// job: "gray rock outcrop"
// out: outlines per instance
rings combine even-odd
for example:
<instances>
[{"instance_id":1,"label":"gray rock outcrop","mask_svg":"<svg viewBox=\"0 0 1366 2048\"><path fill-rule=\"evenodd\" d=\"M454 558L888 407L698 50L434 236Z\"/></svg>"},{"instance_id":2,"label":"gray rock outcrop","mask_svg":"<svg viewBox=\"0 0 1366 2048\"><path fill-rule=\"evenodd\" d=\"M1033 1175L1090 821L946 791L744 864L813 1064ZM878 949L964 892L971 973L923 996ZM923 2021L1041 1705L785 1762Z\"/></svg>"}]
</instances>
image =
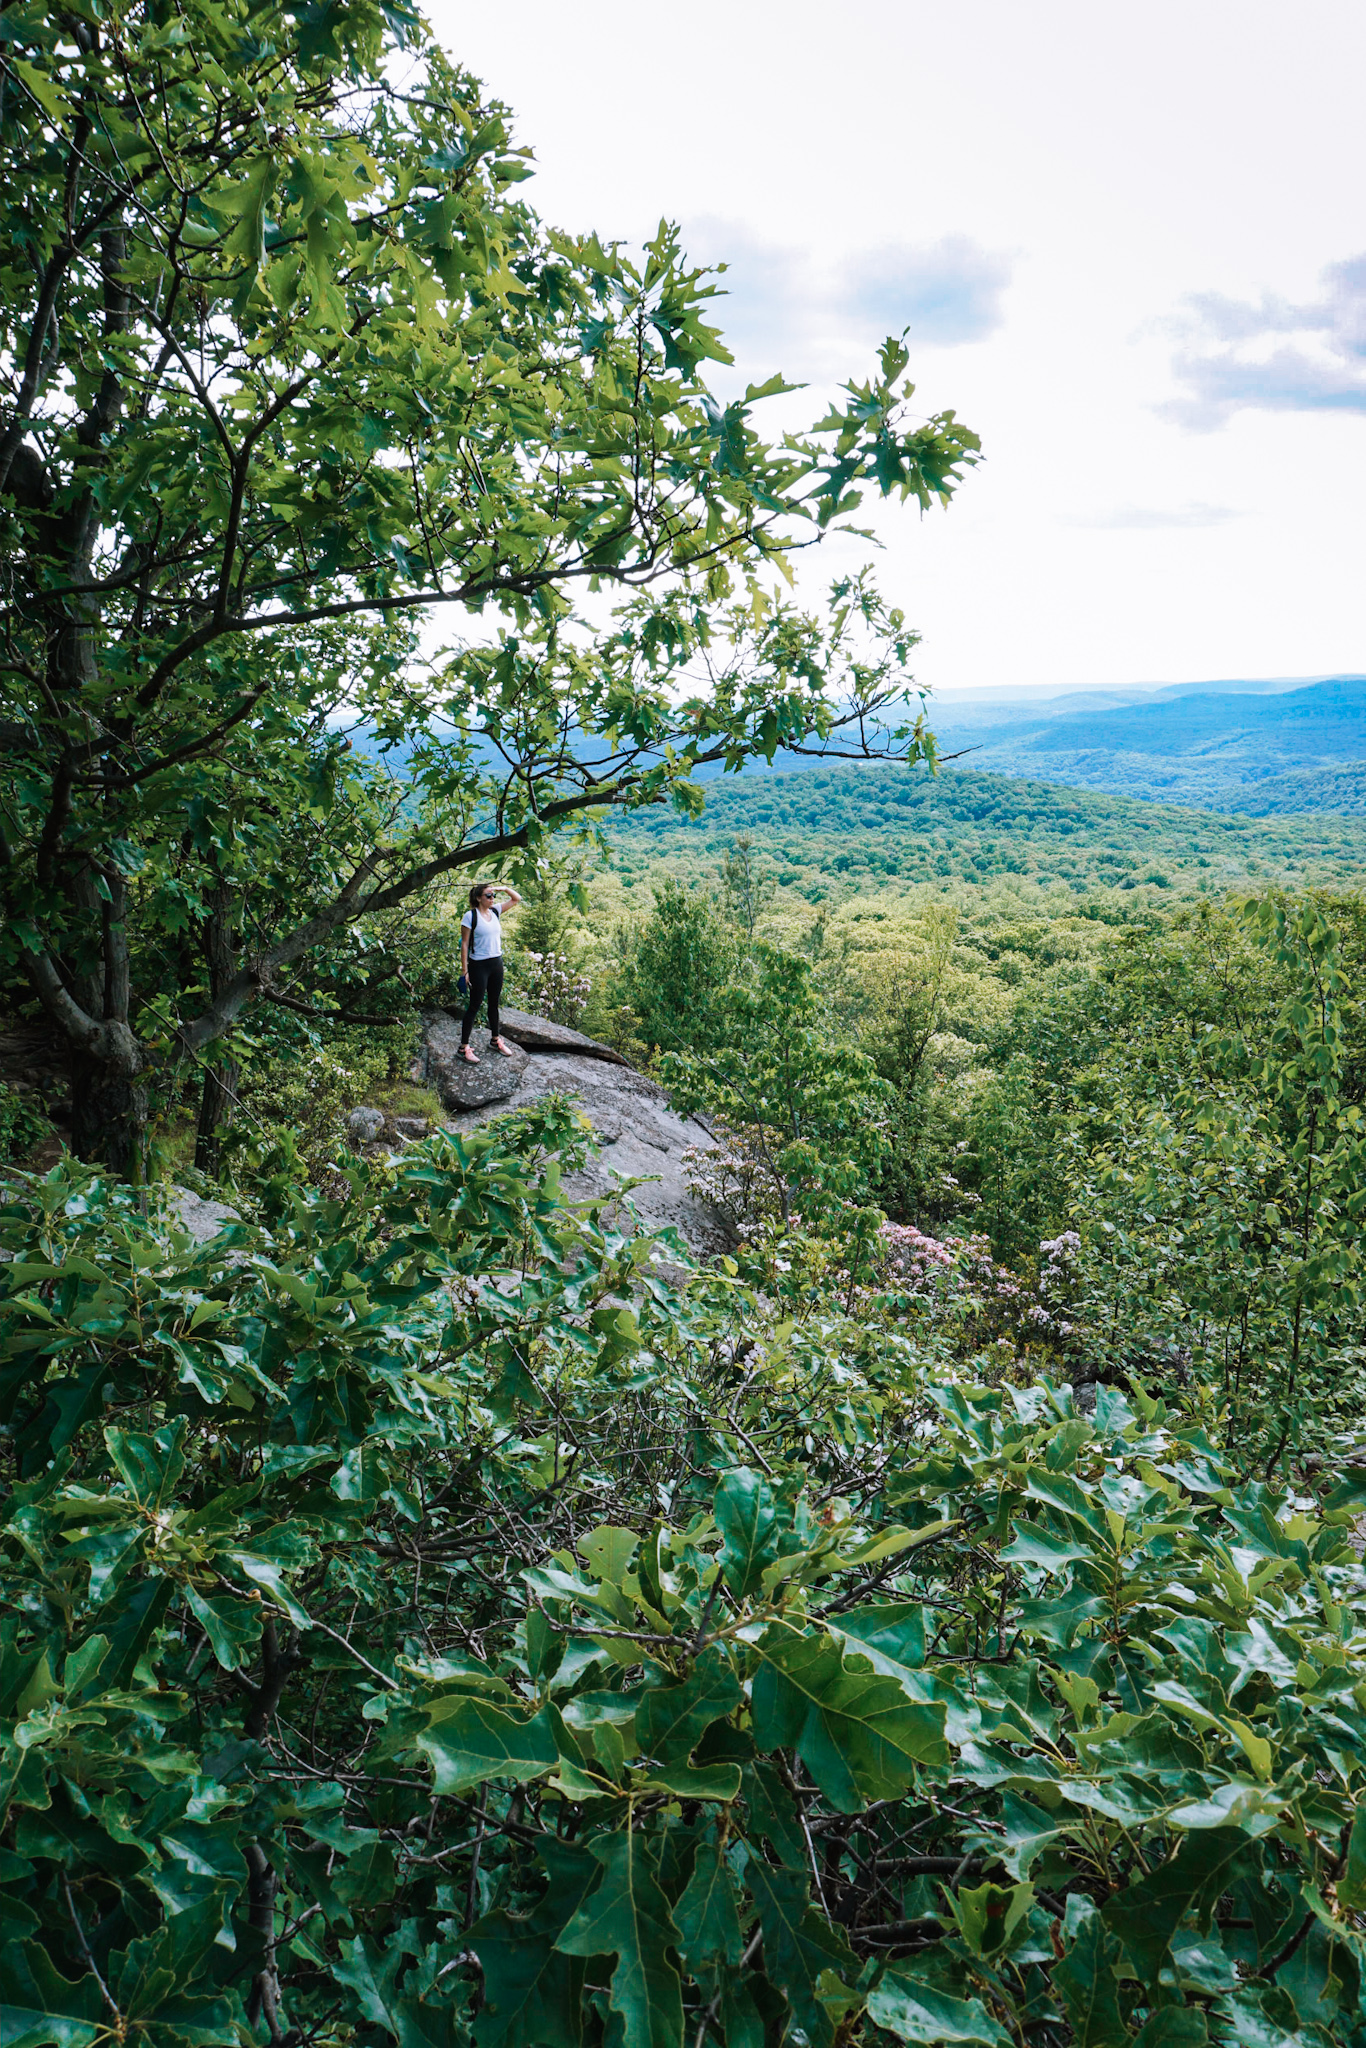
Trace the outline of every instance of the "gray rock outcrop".
<instances>
[{"instance_id":1,"label":"gray rock outcrop","mask_svg":"<svg viewBox=\"0 0 1366 2048\"><path fill-rule=\"evenodd\" d=\"M230 1205L204 1197L178 1184L173 1184L170 1190L170 1201L180 1228L196 1243L207 1243L240 1218L237 1210Z\"/></svg>"},{"instance_id":2,"label":"gray rock outcrop","mask_svg":"<svg viewBox=\"0 0 1366 2048\"><path fill-rule=\"evenodd\" d=\"M347 1120L347 1134L354 1145L361 1146L372 1143L380 1137L385 1125L385 1114L377 1108L366 1106L358 1106L351 1111Z\"/></svg>"},{"instance_id":3,"label":"gray rock outcrop","mask_svg":"<svg viewBox=\"0 0 1366 2048\"><path fill-rule=\"evenodd\" d=\"M480 1063L473 1065L462 1059L460 1025L448 1013L440 1011L424 1016L422 1075L436 1090L447 1112L461 1113L507 1102L517 1093L528 1064L529 1055L509 1037L510 1053L504 1056L493 1049L488 1029L478 1025L472 1033L471 1046Z\"/></svg>"},{"instance_id":4,"label":"gray rock outcrop","mask_svg":"<svg viewBox=\"0 0 1366 2048\"><path fill-rule=\"evenodd\" d=\"M503 1035L530 1052L571 1054L629 1068L630 1062L613 1048L573 1029L521 1011L504 1007L499 1010Z\"/></svg>"},{"instance_id":5,"label":"gray rock outcrop","mask_svg":"<svg viewBox=\"0 0 1366 2048\"><path fill-rule=\"evenodd\" d=\"M570 1095L591 1125L598 1150L580 1174L566 1176L563 1189L572 1201L613 1195L623 1180L641 1179L643 1184L631 1190L630 1201L645 1229L676 1228L692 1250L706 1255L728 1249L732 1239L721 1213L695 1195L688 1184L684 1155L690 1149L709 1150L714 1142L702 1125L673 1111L664 1088L591 1039L565 1050L527 1050L523 1039L520 1065L494 1057L489 1063L508 1084L497 1096L469 1102L448 1096L443 1077L449 1064L454 1066L457 1088L487 1070L458 1064L459 1026L442 1013L424 1019L422 1069L452 1113L448 1127L455 1131L477 1125L550 1094ZM544 1032L562 1033L571 1041L581 1036L547 1024ZM447 1049L453 1041L457 1057L451 1062Z\"/></svg>"}]
</instances>

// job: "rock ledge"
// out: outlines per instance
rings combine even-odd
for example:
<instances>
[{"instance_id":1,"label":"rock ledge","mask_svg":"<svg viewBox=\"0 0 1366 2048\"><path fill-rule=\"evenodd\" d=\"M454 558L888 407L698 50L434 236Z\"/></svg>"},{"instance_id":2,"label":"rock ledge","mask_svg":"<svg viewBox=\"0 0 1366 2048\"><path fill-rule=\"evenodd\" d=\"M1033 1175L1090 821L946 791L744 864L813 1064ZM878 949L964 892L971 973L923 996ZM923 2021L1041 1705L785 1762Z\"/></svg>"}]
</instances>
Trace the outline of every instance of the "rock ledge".
<instances>
[{"instance_id":1,"label":"rock ledge","mask_svg":"<svg viewBox=\"0 0 1366 2048\"><path fill-rule=\"evenodd\" d=\"M579 1174L565 1176L564 1189L571 1201L611 1198L623 1179L642 1179L629 1197L645 1230L674 1227L695 1252L709 1254L729 1249L732 1237L721 1214L694 1194L687 1180L685 1153L712 1148L714 1141L703 1125L672 1110L666 1091L610 1049L567 1029L520 1012L502 1012L504 1034L517 1050L512 1061L492 1055L475 1069L459 1062L459 1026L447 1012L427 1014L418 1071L436 1086L449 1112L451 1130L477 1125L550 1094L569 1095L591 1125L599 1151ZM488 1035L475 1030L476 1050Z\"/></svg>"},{"instance_id":2,"label":"rock ledge","mask_svg":"<svg viewBox=\"0 0 1366 2048\"><path fill-rule=\"evenodd\" d=\"M527 1051L537 1053L568 1053L628 1068L631 1063L613 1048L570 1028L513 1008L502 1007L499 1012L503 1036Z\"/></svg>"},{"instance_id":3,"label":"rock ledge","mask_svg":"<svg viewBox=\"0 0 1366 2048\"><path fill-rule=\"evenodd\" d=\"M488 1029L476 1025L470 1043L480 1062L472 1066L461 1057L461 1027L448 1012L439 1011L423 1017L422 1066L424 1077L434 1086L446 1111L458 1113L505 1102L518 1092L530 1057L507 1031L512 1051L506 1056L493 1050Z\"/></svg>"}]
</instances>

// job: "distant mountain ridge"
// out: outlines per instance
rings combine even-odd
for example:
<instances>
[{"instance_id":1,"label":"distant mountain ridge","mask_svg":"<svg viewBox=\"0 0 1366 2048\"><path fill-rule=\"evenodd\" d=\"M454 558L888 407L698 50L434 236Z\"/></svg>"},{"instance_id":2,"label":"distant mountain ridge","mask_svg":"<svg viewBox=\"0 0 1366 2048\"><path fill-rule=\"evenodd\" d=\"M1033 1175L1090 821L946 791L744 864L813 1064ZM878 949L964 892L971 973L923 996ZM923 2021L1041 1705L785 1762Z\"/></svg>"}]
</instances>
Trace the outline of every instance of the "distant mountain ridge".
<instances>
[{"instance_id":1,"label":"distant mountain ridge","mask_svg":"<svg viewBox=\"0 0 1366 2048\"><path fill-rule=\"evenodd\" d=\"M1288 677L1207 679L1172 683L1074 687L1061 691L1044 686L1022 685L940 690L932 699L944 723L980 725L1056 718L1070 713L1151 705L1183 697L1210 695L1229 696L1285 695L1325 683L1354 682L1362 679L1354 674L1338 673Z\"/></svg>"},{"instance_id":2,"label":"distant mountain ridge","mask_svg":"<svg viewBox=\"0 0 1366 2048\"><path fill-rule=\"evenodd\" d=\"M1337 756L1366 753L1366 678L1321 683L1283 696L1234 696L1213 692L1187 695L1157 703L1104 712L1078 713L1055 718L1035 742L1041 751L1062 752L1097 747L1119 752L1200 752L1214 746L1287 744Z\"/></svg>"},{"instance_id":3,"label":"distant mountain ridge","mask_svg":"<svg viewBox=\"0 0 1366 2048\"><path fill-rule=\"evenodd\" d=\"M1319 809L1356 814L1366 807L1366 676L1339 676L1287 691L1263 692L1184 689L1139 703L1065 711L1052 708L1008 715L993 723L954 723L949 704L934 724L945 753L968 749L967 760L975 768L1218 810L1265 815L1273 811Z\"/></svg>"},{"instance_id":4,"label":"distant mountain ridge","mask_svg":"<svg viewBox=\"0 0 1366 2048\"><path fill-rule=\"evenodd\" d=\"M928 702L929 720L943 754L956 757L960 767L1227 813L1260 816L1316 812L1339 815L1366 814L1366 675L1339 675L1305 683L1290 679L1163 686L1155 691L1083 691L1017 704L1014 691L987 703L950 696ZM351 729L352 744L363 757L381 760L400 782L409 771L410 747L406 741L382 752L364 725ZM822 762L780 751L771 766L760 760L747 764L746 777L803 773ZM699 772L700 781L728 781L715 765Z\"/></svg>"}]
</instances>

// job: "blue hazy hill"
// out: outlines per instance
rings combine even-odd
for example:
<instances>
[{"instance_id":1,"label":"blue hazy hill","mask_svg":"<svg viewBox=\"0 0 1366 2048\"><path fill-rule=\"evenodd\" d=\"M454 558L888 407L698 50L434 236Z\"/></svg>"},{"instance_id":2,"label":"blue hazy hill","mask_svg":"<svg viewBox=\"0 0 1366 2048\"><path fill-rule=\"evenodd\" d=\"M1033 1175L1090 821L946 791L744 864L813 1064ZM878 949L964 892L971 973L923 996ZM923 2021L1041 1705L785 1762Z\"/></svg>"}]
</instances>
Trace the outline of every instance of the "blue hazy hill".
<instances>
[{"instance_id":1,"label":"blue hazy hill","mask_svg":"<svg viewBox=\"0 0 1366 2048\"><path fill-rule=\"evenodd\" d=\"M1106 711L1065 715L1052 721L1033 743L1040 753L1103 749L1111 752L1165 754L1237 747L1257 750L1282 749L1291 757L1366 757L1366 678L1343 678L1277 696L1247 696L1213 692L1184 695L1173 700Z\"/></svg>"},{"instance_id":2,"label":"blue hazy hill","mask_svg":"<svg viewBox=\"0 0 1366 2048\"><path fill-rule=\"evenodd\" d=\"M1169 686L1158 692L1075 692L1020 704L1017 692L1002 700L931 700L928 713L942 750L967 768L1225 812L1257 815L1315 812L1358 815L1366 811L1366 676L1345 674L1300 685L1243 681ZM352 746L402 781L407 775L410 748L402 742L381 752L364 725L350 731ZM835 763L780 752L772 764L751 762L745 775L792 774ZM712 782L721 770L703 768L699 779ZM597 749L588 742L583 752L590 760Z\"/></svg>"},{"instance_id":3,"label":"blue hazy hill","mask_svg":"<svg viewBox=\"0 0 1366 2048\"><path fill-rule=\"evenodd\" d=\"M1138 704L1070 711L1055 704L1033 713L1012 712L995 723L954 724L951 707L935 722L943 749L969 748L971 767L1224 811L1314 810L1361 811L1366 780L1366 676L1341 676L1268 695L1228 689L1187 690Z\"/></svg>"}]
</instances>

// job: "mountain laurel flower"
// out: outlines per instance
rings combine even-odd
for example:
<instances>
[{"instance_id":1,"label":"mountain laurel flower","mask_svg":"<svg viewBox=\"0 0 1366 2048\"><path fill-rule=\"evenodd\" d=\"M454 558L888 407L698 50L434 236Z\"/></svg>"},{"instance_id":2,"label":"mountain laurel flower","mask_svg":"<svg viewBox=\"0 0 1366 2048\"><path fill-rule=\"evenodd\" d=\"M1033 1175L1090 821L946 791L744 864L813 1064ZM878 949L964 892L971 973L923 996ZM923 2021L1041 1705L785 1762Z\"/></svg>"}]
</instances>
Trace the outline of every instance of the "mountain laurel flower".
<instances>
[{"instance_id":1,"label":"mountain laurel flower","mask_svg":"<svg viewBox=\"0 0 1366 2048\"><path fill-rule=\"evenodd\" d=\"M525 978L524 993L527 1004L534 1013L571 1029L579 1026L591 996L593 984L589 976L576 973L565 956L552 952L540 953L528 948L523 958L532 964Z\"/></svg>"}]
</instances>

